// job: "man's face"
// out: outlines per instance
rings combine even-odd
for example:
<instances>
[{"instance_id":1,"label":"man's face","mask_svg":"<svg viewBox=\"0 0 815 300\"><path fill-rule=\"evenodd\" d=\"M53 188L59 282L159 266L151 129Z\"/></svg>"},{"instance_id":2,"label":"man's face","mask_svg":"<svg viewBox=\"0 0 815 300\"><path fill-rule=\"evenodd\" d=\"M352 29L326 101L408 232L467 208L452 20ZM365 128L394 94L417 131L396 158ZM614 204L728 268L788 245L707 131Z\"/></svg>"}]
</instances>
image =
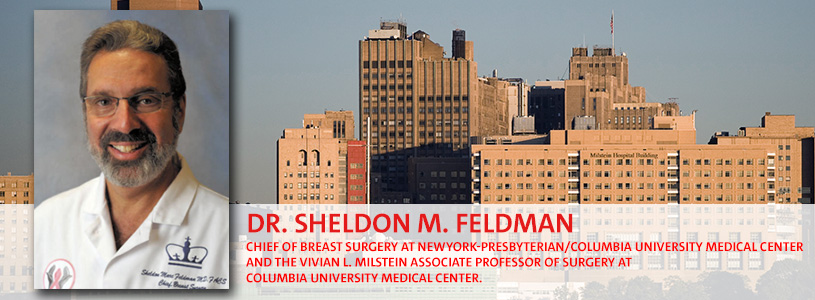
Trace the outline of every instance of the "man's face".
<instances>
[{"instance_id":1,"label":"man's face","mask_svg":"<svg viewBox=\"0 0 815 300\"><path fill-rule=\"evenodd\" d=\"M86 110L86 129L90 152L109 181L120 186L131 187L144 185L160 175L174 155L178 136L183 125L185 105L185 98L181 97L178 111L172 97L167 96L160 109L149 113L137 113L126 101L120 101L114 113L108 116L97 116ZM170 89L168 71L165 61L156 54L134 49L121 49L113 52L98 52L90 63L87 74L87 96L129 97L148 92L169 93Z\"/></svg>"}]
</instances>

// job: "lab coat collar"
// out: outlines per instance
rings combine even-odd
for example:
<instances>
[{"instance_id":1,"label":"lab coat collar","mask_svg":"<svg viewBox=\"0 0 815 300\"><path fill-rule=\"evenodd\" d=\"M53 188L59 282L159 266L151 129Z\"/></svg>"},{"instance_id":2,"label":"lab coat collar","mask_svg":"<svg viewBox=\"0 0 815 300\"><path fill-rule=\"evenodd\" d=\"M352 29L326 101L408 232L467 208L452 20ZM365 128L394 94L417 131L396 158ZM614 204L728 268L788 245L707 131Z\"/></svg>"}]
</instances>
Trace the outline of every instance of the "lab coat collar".
<instances>
[{"instance_id":1,"label":"lab coat collar","mask_svg":"<svg viewBox=\"0 0 815 300\"><path fill-rule=\"evenodd\" d=\"M145 221L122 247L119 252L126 251L145 241L149 238L149 232L152 227L145 223L180 226L185 221L199 185L185 159L181 155L177 154L181 162L181 169L171 184L163 194ZM83 231L102 256L110 260L117 252L114 242L112 228L112 223L105 195L106 190L104 173L97 178L96 186L88 193L82 205L83 219Z\"/></svg>"},{"instance_id":2,"label":"lab coat collar","mask_svg":"<svg viewBox=\"0 0 815 300\"><path fill-rule=\"evenodd\" d=\"M183 156L177 154L181 162L181 169L171 184L163 194L151 213L148 217L152 223L175 225L181 225L186 217L195 195L199 184ZM103 173L98 177L98 184L88 196L91 201L84 201L82 211L88 214L107 217L107 222L110 222L109 212L105 195L105 178Z\"/></svg>"},{"instance_id":3,"label":"lab coat collar","mask_svg":"<svg viewBox=\"0 0 815 300\"><path fill-rule=\"evenodd\" d=\"M153 223L176 225L182 225L187 216L199 185L199 183L193 174L185 159L179 154L178 154L182 167L176 177L157 203L152 212L150 217Z\"/></svg>"}]
</instances>

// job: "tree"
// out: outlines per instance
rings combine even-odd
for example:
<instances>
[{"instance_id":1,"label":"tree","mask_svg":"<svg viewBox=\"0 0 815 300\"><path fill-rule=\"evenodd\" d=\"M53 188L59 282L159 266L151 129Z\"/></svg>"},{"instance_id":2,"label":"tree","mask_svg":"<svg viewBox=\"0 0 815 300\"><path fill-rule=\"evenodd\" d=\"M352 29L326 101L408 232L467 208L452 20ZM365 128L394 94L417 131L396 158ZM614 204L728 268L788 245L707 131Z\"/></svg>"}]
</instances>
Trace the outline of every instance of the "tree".
<instances>
[{"instance_id":1,"label":"tree","mask_svg":"<svg viewBox=\"0 0 815 300\"><path fill-rule=\"evenodd\" d=\"M558 287L555 291L555 299L558 300L579 300L579 294L576 292L570 292L569 289L565 283L564 284L564 285Z\"/></svg>"},{"instance_id":2,"label":"tree","mask_svg":"<svg viewBox=\"0 0 815 300\"><path fill-rule=\"evenodd\" d=\"M759 296L766 299L811 299L815 294L815 272L813 269L813 265L805 262L788 259L781 261L775 262L770 270L763 274L758 280L756 286L756 290Z\"/></svg>"},{"instance_id":3,"label":"tree","mask_svg":"<svg viewBox=\"0 0 815 300\"><path fill-rule=\"evenodd\" d=\"M638 276L628 281L628 282L625 288L625 299L640 300L661 299L663 296L661 284L655 282L646 276Z\"/></svg>"},{"instance_id":4,"label":"tree","mask_svg":"<svg viewBox=\"0 0 815 300\"><path fill-rule=\"evenodd\" d=\"M665 297L666 300L709 300L710 298L707 294L703 286L697 282L686 282L677 276L670 276L664 280L666 286Z\"/></svg>"},{"instance_id":5,"label":"tree","mask_svg":"<svg viewBox=\"0 0 815 300\"><path fill-rule=\"evenodd\" d=\"M727 272L719 271L714 272L700 274L700 282L711 299L736 299L740 300L753 299L757 299L756 295L751 290L747 289L745 279L743 276Z\"/></svg>"},{"instance_id":6,"label":"tree","mask_svg":"<svg viewBox=\"0 0 815 300\"><path fill-rule=\"evenodd\" d=\"M627 282L623 277L616 277L611 279L608 283L607 291L610 299L623 299Z\"/></svg>"},{"instance_id":7,"label":"tree","mask_svg":"<svg viewBox=\"0 0 815 300\"><path fill-rule=\"evenodd\" d=\"M581 288L581 295L584 300L609 300L611 299L607 289L604 285L595 281L587 283L584 287Z\"/></svg>"}]
</instances>

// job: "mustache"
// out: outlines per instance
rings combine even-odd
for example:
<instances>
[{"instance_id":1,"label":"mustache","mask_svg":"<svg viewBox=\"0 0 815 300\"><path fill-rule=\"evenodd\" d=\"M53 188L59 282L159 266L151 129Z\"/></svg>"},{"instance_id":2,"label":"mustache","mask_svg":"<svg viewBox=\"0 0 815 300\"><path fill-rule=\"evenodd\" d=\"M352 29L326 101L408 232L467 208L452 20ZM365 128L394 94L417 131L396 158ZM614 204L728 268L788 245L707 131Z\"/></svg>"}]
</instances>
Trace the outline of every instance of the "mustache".
<instances>
[{"instance_id":1,"label":"mustache","mask_svg":"<svg viewBox=\"0 0 815 300\"><path fill-rule=\"evenodd\" d=\"M148 144L152 144L156 143L156 136L149 129L145 128L139 128L131 131L129 133L125 133L117 131L110 131L106 133L101 137L100 142L100 148L104 149L107 145L113 142L147 142Z\"/></svg>"}]
</instances>

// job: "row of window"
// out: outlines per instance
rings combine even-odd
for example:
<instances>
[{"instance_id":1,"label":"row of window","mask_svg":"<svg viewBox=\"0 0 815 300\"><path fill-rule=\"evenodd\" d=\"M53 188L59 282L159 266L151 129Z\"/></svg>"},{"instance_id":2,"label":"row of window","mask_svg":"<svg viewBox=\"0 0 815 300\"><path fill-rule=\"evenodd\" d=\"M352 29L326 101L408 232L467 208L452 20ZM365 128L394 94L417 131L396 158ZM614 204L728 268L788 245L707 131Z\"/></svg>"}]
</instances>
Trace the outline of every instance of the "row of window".
<instances>
[{"instance_id":1,"label":"row of window","mask_svg":"<svg viewBox=\"0 0 815 300\"><path fill-rule=\"evenodd\" d=\"M663 159L641 159L582 159L582 165L596 165L612 165L612 160L615 165L652 165L656 162L660 165L676 165L678 160L672 159L665 160ZM765 159L739 159L735 160L727 159L715 159L715 165L733 165L734 160L737 165L752 165L755 163L758 165L765 165ZM495 165L512 165L513 159L495 159ZM554 165L555 160L551 159L537 159L537 165ZM694 162L695 165L711 165L711 159L696 159ZM517 165L533 165L533 159L517 159ZM557 159L557 165L567 165L567 159ZM578 160L575 157L568 160L569 165L576 165ZM683 165L689 165L692 163L688 158L681 161ZM490 165L492 160L484 158L483 165ZM773 159L768 159L769 164L773 165ZM791 156L786 156L786 160L790 160ZM785 157L779 156L780 161Z\"/></svg>"},{"instance_id":2,"label":"row of window","mask_svg":"<svg viewBox=\"0 0 815 300\"><path fill-rule=\"evenodd\" d=\"M444 101L450 102L451 101L468 101L468 95L460 96L448 96L441 97L443 96L421 96L418 98L420 102L434 102L434 100L439 102ZM381 96L377 98L376 96L363 96L362 98L363 102L380 100L381 101L411 101L413 100L412 96L397 96L391 95L389 96ZM376 89L375 87L371 89Z\"/></svg>"},{"instance_id":3,"label":"row of window","mask_svg":"<svg viewBox=\"0 0 815 300\"><path fill-rule=\"evenodd\" d=\"M396 85L390 84L392 85L363 85L363 90L396 90L397 88L400 90L407 89L409 90L413 88L412 84L402 85Z\"/></svg>"},{"instance_id":4,"label":"row of window","mask_svg":"<svg viewBox=\"0 0 815 300\"><path fill-rule=\"evenodd\" d=\"M711 189L712 185L716 189L731 189L735 186L738 190L749 189L754 189L755 186L759 189L765 189L765 183L761 182L756 184L747 182L749 183L736 183L735 185L732 183L716 183L714 186L709 183L703 183L705 184L698 183L694 185L695 189ZM774 183L770 182L766 185L768 189L774 189L775 187ZM687 183L683 183L683 189L691 189L691 184Z\"/></svg>"},{"instance_id":5,"label":"row of window","mask_svg":"<svg viewBox=\"0 0 815 300\"><path fill-rule=\"evenodd\" d=\"M11 191L10 193L10 197L16 197L18 196L18 192L16 191ZM6 197L6 191L0 191L0 197ZM29 197L29 193L28 191L24 191L22 197Z\"/></svg>"},{"instance_id":6,"label":"row of window","mask_svg":"<svg viewBox=\"0 0 815 300\"><path fill-rule=\"evenodd\" d=\"M444 178L449 176L450 177L454 178L459 177L463 178L467 176L465 171L448 171L437 171L433 171L428 174L431 178L438 178L436 177ZM418 177L425 177L425 172L420 172Z\"/></svg>"},{"instance_id":7,"label":"row of window","mask_svg":"<svg viewBox=\"0 0 815 300\"><path fill-rule=\"evenodd\" d=\"M460 111L458 107L448 107L444 108L438 107L437 108L431 107L426 108L420 107L418 110L419 113L454 113L460 113L458 112L464 113L468 113L469 111L469 107L462 107L461 106Z\"/></svg>"},{"instance_id":8,"label":"row of window","mask_svg":"<svg viewBox=\"0 0 815 300\"><path fill-rule=\"evenodd\" d=\"M647 178L654 177L654 171L616 171L616 177L620 178L625 177L632 178L634 173L638 177L643 177ZM578 178L579 171L558 171L557 176L558 177ZM664 177L677 178L677 172L673 171L657 171L657 177ZM537 177L555 177L555 171L537 171ZM611 177L611 171L594 171L594 177L600 178L605 177ZM533 171L515 171L515 177L532 177ZM498 171L494 173L496 177L512 177L514 173L507 171ZM583 177L587 178L591 177L591 171L583 171ZM483 177L491 177L492 173L489 171L483 171Z\"/></svg>"},{"instance_id":9,"label":"row of window","mask_svg":"<svg viewBox=\"0 0 815 300\"><path fill-rule=\"evenodd\" d=\"M321 173L319 172L298 172L297 174L297 178L320 178ZM288 177L294 178L294 174L292 173L283 173L285 179L286 178L290 178ZM324 173L324 177L327 178L334 178L334 173Z\"/></svg>"},{"instance_id":10,"label":"row of window","mask_svg":"<svg viewBox=\"0 0 815 300\"><path fill-rule=\"evenodd\" d=\"M320 194L318 193L316 194L297 194L297 200L320 200ZM334 200L334 194L323 194L324 200ZM293 194L284 194L284 200L295 200Z\"/></svg>"},{"instance_id":11,"label":"row of window","mask_svg":"<svg viewBox=\"0 0 815 300\"><path fill-rule=\"evenodd\" d=\"M720 177L731 178L729 177L750 178L755 176L762 178L766 176L772 178L776 176L775 170L759 170L755 171L751 170L745 171L741 170L737 171L717 171L713 172L708 170L705 171L695 170L692 177L703 178L712 177L715 173L715 177ZM617 171L613 174L618 178L630 178L634 177L643 178L649 178L654 177L654 171ZM557 171L557 176L555 176L555 171L537 171L537 177L559 177L578 178L579 171ZM513 177L513 172L509 171L484 171L480 174L485 178L493 176L498 177ZM678 172L675 170L661 171L656 172L657 177L678 178ZM594 171L594 178L605 178L612 177L612 171ZM533 177L533 171L515 171L515 177ZM592 171L582 171L582 178L592 178ZM682 173L683 178L690 178L691 173L687 170ZM785 177L781 176L779 169L778 181L784 181ZM790 181L791 177L787 176L785 180ZM789 171L789 165L785 168ZM476 172L476 176L480 175Z\"/></svg>"},{"instance_id":12,"label":"row of window","mask_svg":"<svg viewBox=\"0 0 815 300\"><path fill-rule=\"evenodd\" d=\"M0 266L0 276L6 275L11 276L16 276L16 270L18 266L12 265L8 267L8 274L4 274L4 270L5 268L4 266ZM25 275L33 274L33 267L31 266L19 266L19 268L22 276L27 276ZM12 253L13 252L17 251L15 246L14 248L13 246ZM28 246L24 251L27 251Z\"/></svg>"},{"instance_id":13,"label":"row of window","mask_svg":"<svg viewBox=\"0 0 815 300\"><path fill-rule=\"evenodd\" d=\"M438 107L427 107L429 108L420 107L418 110L419 113L469 113L469 107L444 107L446 108ZM365 107L362 112L366 114L371 113L413 113L413 107L391 107L369 108Z\"/></svg>"},{"instance_id":14,"label":"row of window","mask_svg":"<svg viewBox=\"0 0 815 300\"><path fill-rule=\"evenodd\" d=\"M569 183L560 183L556 185L555 183L537 183L537 189L546 189L553 190L557 185L557 189L566 190L576 190L580 188L580 184L576 182ZM631 183L618 183L614 184L610 183L594 183L594 189L611 189L616 186L616 189L632 189L635 185ZM639 183L635 186L639 189L646 189L653 190L655 186L659 189L675 189L678 187L673 184L659 183L658 184L652 183ZM498 183L492 184L484 182L483 187L488 190L494 187L499 190L504 189L508 190L513 188L513 184L509 183ZM533 189L534 183L515 183L514 185L516 189ZM583 183L583 189L591 189L592 185L588 183Z\"/></svg>"},{"instance_id":15,"label":"row of window","mask_svg":"<svg viewBox=\"0 0 815 300\"><path fill-rule=\"evenodd\" d=\"M512 165L513 159L495 159L495 165ZM554 165L554 159L538 159L538 165ZM532 165L533 160L529 159L517 159L517 165ZM566 165L567 159L558 159L558 165ZM483 159L483 165L491 165L491 159ZM569 163L572 165L578 162L574 159L570 159Z\"/></svg>"},{"instance_id":16,"label":"row of window","mask_svg":"<svg viewBox=\"0 0 815 300\"><path fill-rule=\"evenodd\" d=\"M649 108L643 107L632 107L628 106L630 107L614 107L614 109L615 111L620 110L645 110Z\"/></svg>"},{"instance_id":17,"label":"row of window","mask_svg":"<svg viewBox=\"0 0 815 300\"><path fill-rule=\"evenodd\" d=\"M607 190L614 188L619 189L647 189L652 190L655 186L659 189L678 189L677 183L635 183L582 183L582 189L587 190L595 189L600 190L604 189ZM761 182L758 183L716 183L714 186L709 183L698 183L693 186L696 190L716 188L714 189L733 189L734 186L740 190L757 188L762 190L766 188L771 190L775 189L775 184L772 182L765 183ZM497 189L512 189L512 183L484 183L483 188L489 190L493 185ZM580 187L579 183L575 182L569 183L559 183L558 186L560 190L574 190ZM515 183L515 189L533 189L534 183ZM555 183L537 183L537 189L555 189ZM692 185L688 183L683 183L683 189L691 189Z\"/></svg>"},{"instance_id":18,"label":"row of window","mask_svg":"<svg viewBox=\"0 0 815 300\"><path fill-rule=\"evenodd\" d=\"M25 188L31 187L30 186L30 182L23 182L22 186ZM6 182L2 181L0 181L0 188L5 188L6 186ZM10 185L11 188L17 188L17 182L12 182Z\"/></svg>"},{"instance_id":19,"label":"row of window","mask_svg":"<svg viewBox=\"0 0 815 300\"><path fill-rule=\"evenodd\" d=\"M467 136L466 129L460 132L458 131L451 132L447 131L448 132L437 132L429 131L431 132L420 131L418 136L421 137L462 137ZM372 138L381 137L396 137L397 135L395 131L387 132L376 133L378 132L371 133ZM398 137L413 137L412 132L398 132Z\"/></svg>"},{"instance_id":20,"label":"row of window","mask_svg":"<svg viewBox=\"0 0 815 300\"><path fill-rule=\"evenodd\" d=\"M367 73L363 74L363 78L365 79L374 78L412 78L412 73L397 73L399 74L391 73L378 73L374 72L369 74Z\"/></svg>"},{"instance_id":21,"label":"row of window","mask_svg":"<svg viewBox=\"0 0 815 300\"><path fill-rule=\"evenodd\" d=\"M750 194L746 195L736 195L735 197L732 195L725 195L719 194L714 197L710 195L697 195L692 198L689 196L683 196L681 201L689 201L692 199L698 202L700 201L704 201L708 202L712 199L719 202L725 201L726 202L730 202L735 199L740 202L752 202L755 198L759 202L765 202L765 195L759 195L755 196ZM770 201L772 201L772 195L768 195Z\"/></svg>"},{"instance_id":22,"label":"row of window","mask_svg":"<svg viewBox=\"0 0 815 300\"><path fill-rule=\"evenodd\" d=\"M378 98L374 96L364 96L363 98L363 102L371 101L377 101L378 99L382 101L399 101L401 102L406 100L408 101L412 101L412 96L381 96Z\"/></svg>"},{"instance_id":23,"label":"row of window","mask_svg":"<svg viewBox=\"0 0 815 300\"><path fill-rule=\"evenodd\" d=\"M514 202L532 202L534 198L539 202L554 202L552 201L564 202L568 200L572 202L579 200L578 195L540 195L508 195L486 195L482 196L483 202L497 201ZM610 195L593 195L595 196L584 195L581 202L609 202L613 201L620 202L629 202L633 201L642 202L653 202L655 199L660 202L669 201L673 202L677 201L677 196L673 195L618 195L614 196ZM699 202L703 201L708 202L712 200L719 202L731 202L735 200L741 202L752 202L755 198L756 202L773 201L773 195L741 195L728 195L720 194L718 195L699 195L692 198L689 196L683 196L681 200L686 202L692 199Z\"/></svg>"},{"instance_id":24,"label":"row of window","mask_svg":"<svg viewBox=\"0 0 815 300\"><path fill-rule=\"evenodd\" d=\"M445 194L431 194L429 198L429 200L434 201L447 201L447 195ZM464 194L454 194L450 195L450 201L469 200L469 198ZM419 195L419 201L426 201L428 198L424 196L426 195Z\"/></svg>"},{"instance_id":25,"label":"row of window","mask_svg":"<svg viewBox=\"0 0 815 300\"><path fill-rule=\"evenodd\" d=\"M363 68L396 68L397 66L400 68L413 68L413 61L411 60L387 61L383 60L381 61L363 61Z\"/></svg>"},{"instance_id":26,"label":"row of window","mask_svg":"<svg viewBox=\"0 0 815 300\"><path fill-rule=\"evenodd\" d=\"M737 171L705 171L697 170L692 174L696 177L711 177L713 173L717 177L753 177L755 173L757 177L765 177L765 173L770 177L774 177L776 173L772 170L765 171L761 170L754 171L752 170L745 171L741 170ZM614 177L621 178L631 178L633 177L646 178L654 177L654 171L616 171ZM667 171L656 171L657 177L662 177L677 178L678 174L677 170L671 170ZM577 178L579 171L558 171L557 177L562 177ZM598 178L611 177L612 171L594 171L594 177ZM537 177L555 177L555 171L537 171ZM532 177L533 171L515 171L515 177ZM495 171L496 177L512 177L513 173L509 171ZM582 178L592 178L592 171L582 171ZM689 178L691 173L688 171L683 171L683 178ZM490 177L492 173L489 171L483 171L483 177ZM784 180L783 177L779 177L780 182Z\"/></svg>"},{"instance_id":27,"label":"row of window","mask_svg":"<svg viewBox=\"0 0 815 300\"><path fill-rule=\"evenodd\" d=\"M423 141L420 136L419 143L415 146L419 147L417 150L419 155L449 155L450 150L466 149L470 147L466 138L458 139L463 141L452 141L441 142L437 141L434 143L424 143L430 141ZM391 144L371 144L372 149L393 149L395 145ZM404 146L412 149L413 145L411 140L406 140ZM397 162L403 166L406 161L397 161L392 158L385 161L387 161L392 163ZM385 160L384 158L376 158L380 155L372 156L372 160ZM388 154L384 152L373 152L373 154ZM400 148L403 147L401 143L395 146ZM367 136L363 133L363 139ZM394 170L386 170L389 171L396 171Z\"/></svg>"},{"instance_id":28,"label":"row of window","mask_svg":"<svg viewBox=\"0 0 815 300\"><path fill-rule=\"evenodd\" d=\"M451 120L423 120L419 121L419 125L422 126L432 125L439 126L458 126L462 125L467 126L469 122L467 119L461 120L457 119ZM385 120L381 121L376 120L372 120L373 125L379 124L382 126L413 126L413 120Z\"/></svg>"},{"instance_id":29,"label":"row of window","mask_svg":"<svg viewBox=\"0 0 815 300\"><path fill-rule=\"evenodd\" d=\"M320 189L320 183L297 183L297 189L302 189L306 188L315 189ZM294 189L295 187L294 183L284 183L283 188L284 189ZM324 189L332 189L334 188L334 184L332 183L325 183L324 185Z\"/></svg>"},{"instance_id":30,"label":"row of window","mask_svg":"<svg viewBox=\"0 0 815 300\"><path fill-rule=\"evenodd\" d=\"M403 145L401 144L395 144L397 145L391 144L372 144L371 147L372 151L375 151L380 149L385 150L391 149L389 150L397 149L412 148L413 146L412 142L408 142Z\"/></svg>"},{"instance_id":31,"label":"row of window","mask_svg":"<svg viewBox=\"0 0 815 300\"><path fill-rule=\"evenodd\" d=\"M594 67L597 68L603 67L604 68L606 67L606 63L589 63L585 65L590 68ZM575 67L580 68L582 64L581 63L577 63ZM611 67L613 68L616 67L616 63L611 63Z\"/></svg>"},{"instance_id":32,"label":"row of window","mask_svg":"<svg viewBox=\"0 0 815 300\"><path fill-rule=\"evenodd\" d=\"M430 189L447 189L448 187L447 183L445 182L433 182L429 183L429 185L423 182L419 183L419 189L424 189L428 187L428 185ZM452 189L462 189L469 188L469 185L465 183L461 183L451 182L453 183L449 183L449 188Z\"/></svg>"},{"instance_id":33,"label":"row of window","mask_svg":"<svg viewBox=\"0 0 815 300\"><path fill-rule=\"evenodd\" d=\"M624 122L623 121L623 117L619 117L619 122L617 117L614 118L614 123L616 124L620 124L625 123L623 124L637 123L641 124L642 122L642 117L641 116L637 117L625 117ZM651 117L649 117L648 121L650 124L651 120Z\"/></svg>"}]
</instances>

